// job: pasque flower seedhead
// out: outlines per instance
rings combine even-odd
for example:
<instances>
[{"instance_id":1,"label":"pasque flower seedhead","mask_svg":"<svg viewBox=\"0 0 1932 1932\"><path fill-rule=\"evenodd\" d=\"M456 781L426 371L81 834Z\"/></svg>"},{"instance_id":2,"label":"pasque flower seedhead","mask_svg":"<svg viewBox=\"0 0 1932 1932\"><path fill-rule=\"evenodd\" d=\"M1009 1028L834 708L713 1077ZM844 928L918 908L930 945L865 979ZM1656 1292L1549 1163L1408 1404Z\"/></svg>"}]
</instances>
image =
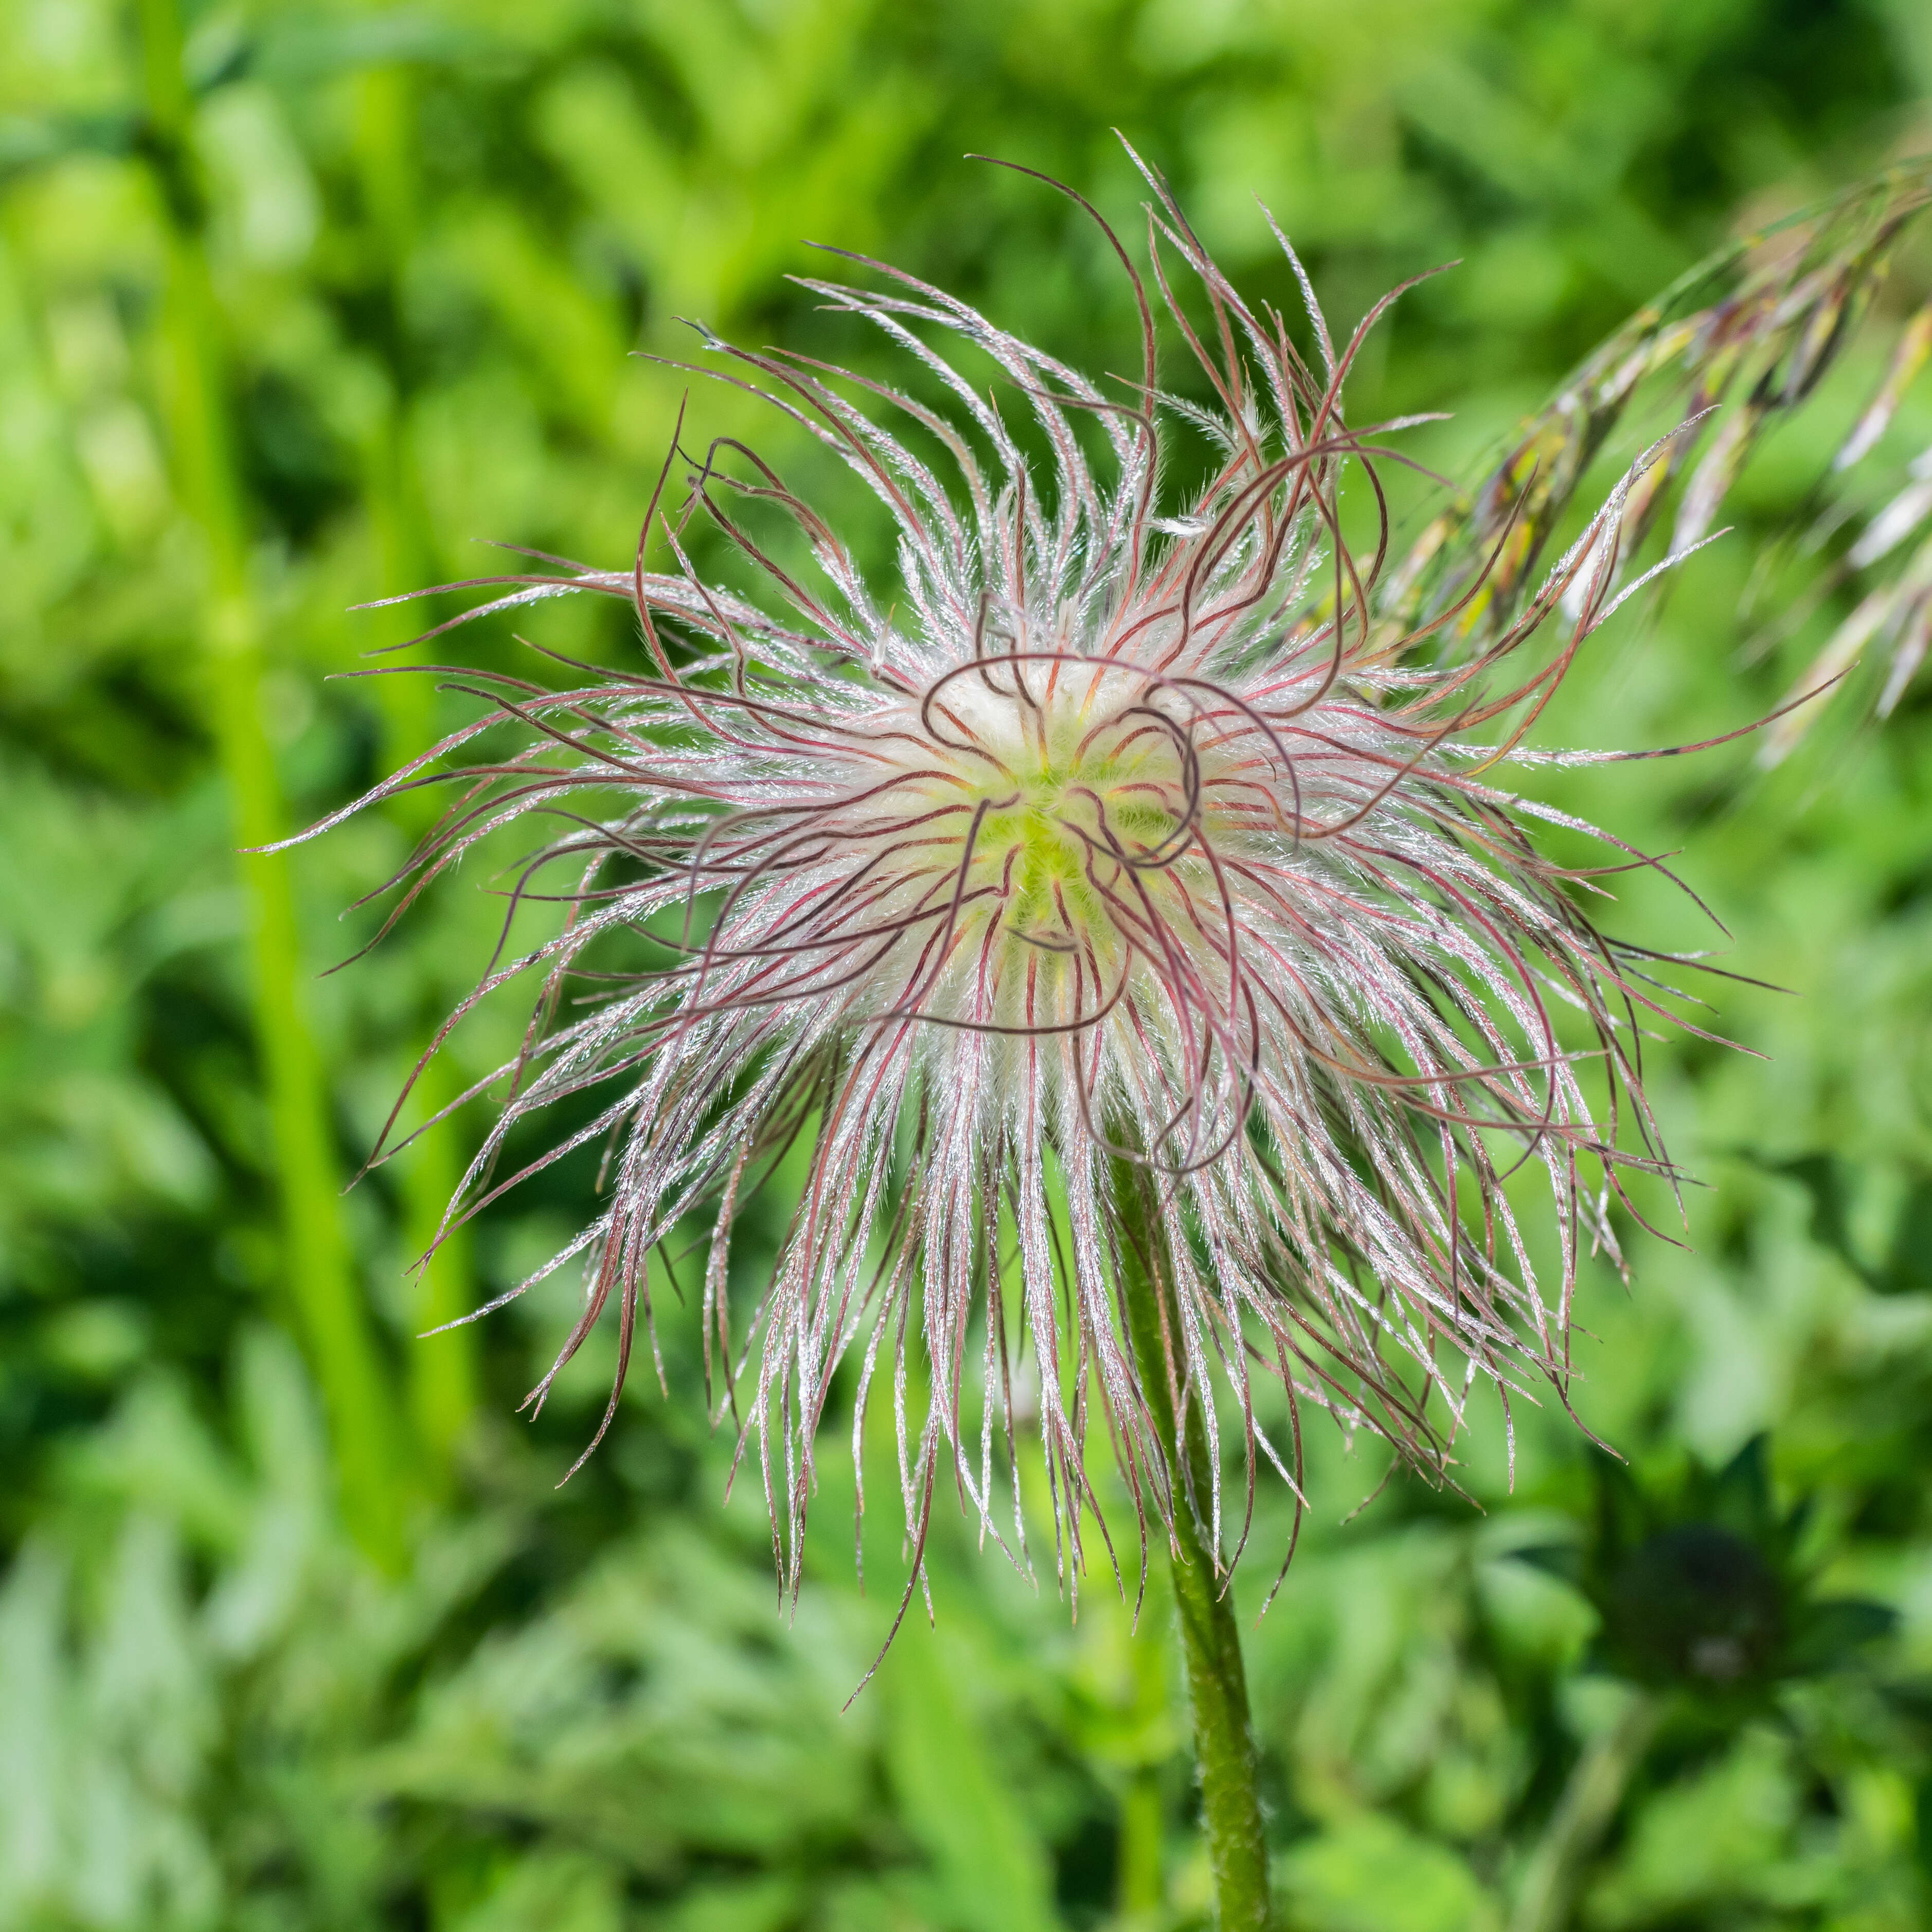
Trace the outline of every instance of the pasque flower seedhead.
<instances>
[{"instance_id":1,"label":"pasque flower seedhead","mask_svg":"<svg viewBox=\"0 0 1932 1932\"><path fill-rule=\"evenodd\" d=\"M648 663L565 688L470 674L490 709L369 795L454 781L461 796L412 862L409 898L502 826L548 820L514 896L566 902L559 929L476 989L533 974L540 987L524 1048L498 1075L499 1112L453 1214L470 1215L514 1182L497 1172L509 1136L566 1102L572 1120L533 1165L597 1142L607 1148L600 1212L542 1272L580 1259L586 1293L557 1367L611 1314L622 1370L650 1308L646 1258L698 1232L706 1359L763 1467L782 1562L794 1584L821 1422L840 1360L857 1356L856 1443L881 1376L892 1388L904 1509L918 1562L935 1485L950 1472L984 1528L1022 1552L1019 1446L1036 1414L1064 1576L1080 1573L1090 1437L1108 1436L1148 1519L1185 1508L1238 1543L1244 1508L1220 1495L1222 1434L1296 1483L1301 1407L1312 1402L1442 1473L1472 1388L1565 1390L1568 1321L1580 1245L1612 1240L1606 1210L1628 1166L1664 1168L1637 1084L1637 1018L1658 1008L1648 953L1606 938L1582 909L1591 878L1542 856L1532 830L1561 816L1516 797L1499 776L1582 644L1612 608L1622 486L1509 622L1475 652L1438 649L1480 604L1482 578L1418 632L1378 616L1388 516L1378 474L1402 424L1358 426L1343 412L1344 380L1388 297L1337 345L1296 262L1315 348L1305 358L1280 314L1241 298L1150 172L1151 292L1104 223L1140 305L1140 379L1101 386L912 277L869 262L878 289L804 284L909 358L917 391L706 338L725 369L850 468L893 520L898 562L890 586L863 572L836 529L741 443L714 444L672 503L673 448L631 569L560 564L501 579L476 615L580 591L632 603ZM1179 1481L1161 1447L1122 1308L1130 1252L1159 1301L1168 1397L1211 1438L1210 1493ZM806 1149L803 1189L752 1309L734 1304L732 1238L748 1194L794 1144ZM1533 1268L1510 1172L1543 1172L1557 1238L1549 1279ZM1212 452L1203 480L1172 501L1162 464L1178 435ZM1182 344L1194 397L1160 384L1160 314ZM1373 548L1344 541L1343 476L1363 482ZM686 541L708 519L737 576L700 571ZM1556 640L1538 664L1514 668L1546 626ZM1612 840L1605 872L1646 862Z\"/></svg>"}]
</instances>

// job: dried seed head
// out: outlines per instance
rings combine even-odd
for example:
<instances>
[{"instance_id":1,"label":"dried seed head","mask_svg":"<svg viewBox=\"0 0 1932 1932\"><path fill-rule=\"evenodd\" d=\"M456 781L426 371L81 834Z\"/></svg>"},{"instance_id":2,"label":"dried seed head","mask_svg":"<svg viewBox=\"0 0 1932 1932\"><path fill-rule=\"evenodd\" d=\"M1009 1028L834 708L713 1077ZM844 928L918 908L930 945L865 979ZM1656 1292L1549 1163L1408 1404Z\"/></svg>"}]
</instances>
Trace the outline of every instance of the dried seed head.
<instances>
[{"instance_id":1,"label":"dried seed head","mask_svg":"<svg viewBox=\"0 0 1932 1932\"><path fill-rule=\"evenodd\" d=\"M1451 503L1414 543L1382 599L1386 620L1395 630L1426 622L1483 580L1486 588L1455 639L1462 652L1485 649L1520 614L1540 554L1613 431L1632 422L1676 418L1670 449L1630 492L1619 536L1628 560L1676 500L1669 549L1681 556L1703 541L1767 435L1801 411L1816 409L1832 367L1856 341L1892 337L1880 380L1798 514L1809 526L1768 547L1754 574L1754 656L1768 653L1848 590L1857 601L1792 687L1792 698L1760 745L1760 761L1774 764L1794 746L1821 709L1801 700L1844 678L1863 654L1882 673L1870 686L1880 718L1894 710L1924 662L1932 632L1932 451L1903 466L1879 447L1932 353L1932 302L1911 310L1881 304L1901 247L1932 202L1932 156L1901 161L1829 200L1742 237L1695 267L1634 315L1570 374L1548 405L1524 424L1480 487ZM1830 544L1837 556L1795 592L1774 562L1816 556Z\"/></svg>"},{"instance_id":2,"label":"dried seed head","mask_svg":"<svg viewBox=\"0 0 1932 1932\"><path fill-rule=\"evenodd\" d=\"M916 1552L946 1465L990 1531L1003 1488L1022 1549L1017 1461L1034 1398L1064 1576L1080 1573L1088 1436L1100 1421L1145 1505L1238 1517L1219 1492L1180 1498L1123 1324L1124 1229L1131 1226L1162 1300L1170 1392L1207 1419L1239 1414L1251 1497L1258 1459L1294 1478L1301 1404L1378 1430L1439 1476L1472 1386L1565 1388L1567 1322L1580 1241L1614 1244L1606 1210L1629 1166L1666 1172L1636 1084L1636 1020L1657 1006L1648 954L1599 933L1577 903L1588 879L1539 855L1527 806L1496 776L1609 604L1628 478L1537 592L1473 655L1424 648L1480 609L1481 576L1419 629L1392 636L1376 603L1388 524L1367 555L1344 543L1338 506L1345 470L1370 484L1397 425L1351 425L1342 386L1376 310L1337 348L1309 296L1321 368L1305 363L1280 316L1241 300L1153 176L1149 237L1160 299L1214 399L1207 408L1158 387L1154 307L1122 250L1144 318L1142 382L1106 391L934 290L876 263L883 292L808 283L828 304L879 327L948 400L944 408L790 356L710 345L874 492L897 526L899 566L890 598L862 573L831 526L739 445L713 448L672 514L650 513L632 569L560 568L502 580L484 612L576 590L633 602L650 667L561 692L496 679L492 710L370 795L456 776L462 796L414 862L412 894L499 827L550 812L563 827L520 878L572 902L560 931L479 986L537 975L536 1016L456 1214L494 1199L506 1137L560 1101L597 1105L537 1166L593 1140L608 1146L602 1212L544 1270L583 1258L586 1299L557 1366L613 1308L627 1363L653 1250L700 1234L706 1351L762 1463L782 1562L794 1583L821 1419L841 1358L860 1359L855 1442L880 1372L893 1383L904 1506ZM732 1306L731 1236L747 1195L800 1136L809 1154L803 1192L748 1321ZM1524 1164L1546 1174L1558 1258L1540 1282L1503 1182ZM996 364L1047 453L1042 464L934 341L950 336ZM1163 442L1179 422L1214 446L1210 473L1178 508L1157 500ZM693 568L685 535L707 517L771 594L744 595ZM777 514L811 550L818 576L784 562L749 520ZM1504 673L1547 621L1561 616L1558 646L1513 682ZM657 956L613 969L608 948L644 934ZM1204 328L1168 283L1171 261L1191 273ZM522 748L488 760L473 748L506 725Z\"/></svg>"}]
</instances>

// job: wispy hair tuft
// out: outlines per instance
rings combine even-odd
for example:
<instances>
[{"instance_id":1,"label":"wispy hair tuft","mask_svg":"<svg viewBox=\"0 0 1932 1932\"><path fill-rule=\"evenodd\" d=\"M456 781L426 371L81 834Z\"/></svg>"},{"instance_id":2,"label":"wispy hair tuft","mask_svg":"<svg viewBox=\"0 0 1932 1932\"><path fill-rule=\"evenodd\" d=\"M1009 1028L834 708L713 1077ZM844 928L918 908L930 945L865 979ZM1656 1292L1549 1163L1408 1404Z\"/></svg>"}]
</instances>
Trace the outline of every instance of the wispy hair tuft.
<instances>
[{"instance_id":1,"label":"wispy hair tuft","mask_svg":"<svg viewBox=\"0 0 1932 1932\"><path fill-rule=\"evenodd\" d=\"M1640 1084L1642 1034L1667 1013L1658 956L1594 922L1600 875L1655 862L1612 838L1597 868L1557 863L1539 836L1591 829L1516 794L1504 776L1578 651L1610 614L1628 526L1660 448L1636 465L1562 558L1465 649L1435 649L1484 603L1520 525L1506 518L1486 560L1406 627L1389 621L1390 515L1381 478L1405 424L1352 422L1344 386L1393 294L1336 340L1283 239L1306 299L1305 356L1282 314L1244 300L1215 266L1162 181L1148 170L1150 282L1102 222L1138 304L1138 376L1103 386L908 274L859 260L875 286L804 285L908 358L908 387L708 338L728 380L755 392L857 477L892 520L897 567L868 572L836 526L741 442L668 459L630 567L608 571L540 558L466 616L589 592L634 608L643 668L550 684L466 672L488 709L360 802L436 783L458 798L398 881L404 905L505 827L547 824L512 898L563 904L549 937L490 970L448 1024L510 980L536 982L523 1048L492 1079L497 1114L452 1216L472 1216L530 1173L590 1144L605 1150L600 1211L536 1276L581 1264L583 1307L533 1402L604 1318L619 1337L607 1428L652 1303L647 1259L662 1250L700 1301L712 1394L763 1471L782 1573L794 1589L820 1437L839 1364L856 1360L855 1447L876 1391L889 1390L915 1578L940 1481L1024 1562L1019 1465L1036 1419L1061 1574L1072 1587L1099 1507L1088 1450L1106 1437L1148 1522L1190 1509L1238 1556L1263 1464L1299 1491L1304 1410L1379 1432L1428 1473L1445 1478L1474 1391L1568 1400L1570 1309L1582 1251L1617 1246L1610 1214L1632 1170L1670 1175ZM1211 1438L1212 1493L1195 1494L1168 1465L1122 1306L1131 1247L1158 1298L1167 1394ZM733 1242L747 1202L789 1157L804 1177L770 1275L746 1294ZM1553 1261L1534 1266L1516 1170L1540 1172ZM1202 480L1176 494L1167 466L1207 449ZM1180 344L1184 379L1161 380L1162 327ZM1368 508L1352 542L1341 510L1345 475Z\"/></svg>"}]
</instances>

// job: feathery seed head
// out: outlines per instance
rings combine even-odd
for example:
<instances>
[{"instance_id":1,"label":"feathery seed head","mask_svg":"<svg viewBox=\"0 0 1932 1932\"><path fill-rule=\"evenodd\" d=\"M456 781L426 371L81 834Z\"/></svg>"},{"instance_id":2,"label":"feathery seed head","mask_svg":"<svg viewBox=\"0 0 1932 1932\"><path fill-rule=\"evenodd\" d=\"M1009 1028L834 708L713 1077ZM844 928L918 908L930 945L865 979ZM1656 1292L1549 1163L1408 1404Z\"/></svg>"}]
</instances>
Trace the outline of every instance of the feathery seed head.
<instances>
[{"instance_id":1,"label":"feathery seed head","mask_svg":"<svg viewBox=\"0 0 1932 1932\"><path fill-rule=\"evenodd\" d=\"M859 476L894 520L899 562L887 597L824 520L740 445L714 446L668 514L655 497L632 569L548 568L504 580L485 611L582 590L634 604L649 664L563 691L496 679L491 710L372 794L458 776L460 798L413 862L416 890L496 829L549 812L557 829L518 884L570 901L562 927L478 989L528 973L541 982L526 1048L502 1073L502 1109L455 1213L490 1201L506 1136L558 1102L596 1105L539 1162L599 1139L608 1146L599 1214L550 1265L585 1262L586 1301L557 1366L613 1309L627 1363L654 1249L702 1246L706 1352L761 1460L786 1570L794 1581L820 1424L837 1364L857 1354L859 1427L879 1372L893 1382L904 1504L916 1552L946 1464L988 1529L1004 1486L1019 1540L1016 1364L1029 1356L1065 1576L1078 1576L1090 1432L1101 1422L1143 1507L1222 1518L1216 1401L1238 1414L1250 1488L1258 1460L1293 1475L1303 1403L1378 1430L1439 1474L1475 1382L1502 1394L1567 1382L1566 1322L1580 1241L1605 1240L1623 1167L1662 1168L1636 1082L1635 1020L1657 1006L1647 954L1604 938L1528 833L1536 816L1496 776L1609 602L1624 499L1621 488L1504 632L1470 660L1432 644L1479 604L1480 584L1419 633L1392 629L1377 598L1388 524L1366 556L1345 543L1338 502L1345 470L1371 486L1396 429L1349 424L1342 386L1366 328L1336 346L1302 280L1321 359L1305 362L1280 316L1243 302L1150 173L1156 288L1210 400L1159 386L1154 302L1144 296L1142 381L1105 389L937 290L875 263L883 291L806 284L904 351L945 406L784 353L708 346ZM748 1321L732 1301L731 1237L742 1202L801 1136L809 1153L805 1189ZM1178 1482L1151 1423L1150 1372L1217 1438L1211 1495ZM1514 1165L1544 1170L1558 1239L1555 1279L1539 1280L1504 1181ZM1177 423L1214 446L1207 478L1178 504L1162 502L1161 460ZM752 596L700 573L686 537L706 518L771 592ZM1123 1300L1136 1280L1158 1300L1165 1363L1136 1359ZM935 344L950 334L999 368L991 399ZM814 578L752 526L776 514L810 548ZM1511 686L1509 662L1554 617L1560 646ZM1006 404L1030 414L1042 464L1007 427ZM1191 272L1204 327L1169 282L1170 260ZM490 759L470 748L506 726L521 748Z\"/></svg>"}]
</instances>

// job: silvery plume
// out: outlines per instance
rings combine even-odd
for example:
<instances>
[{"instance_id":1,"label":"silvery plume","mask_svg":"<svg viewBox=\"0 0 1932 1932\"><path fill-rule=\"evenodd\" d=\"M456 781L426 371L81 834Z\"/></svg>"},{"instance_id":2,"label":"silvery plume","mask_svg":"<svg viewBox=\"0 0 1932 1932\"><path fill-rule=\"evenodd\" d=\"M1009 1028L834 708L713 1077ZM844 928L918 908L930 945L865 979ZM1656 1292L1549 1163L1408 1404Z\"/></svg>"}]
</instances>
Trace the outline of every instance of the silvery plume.
<instances>
[{"instance_id":1,"label":"silvery plume","mask_svg":"<svg viewBox=\"0 0 1932 1932\"><path fill-rule=\"evenodd\" d=\"M1616 1246L1610 1214L1631 1170L1670 1175L1640 1084L1640 1036L1665 1014L1658 955L1598 926L1603 875L1655 862L1604 833L1600 866L1557 864L1538 834L1592 830L1510 788L1511 764L1579 650L1651 572L1622 580L1633 536L1679 444L1653 446L1534 584L1524 562L1551 519L1522 500L1394 572L1383 476L1406 423L1355 424L1342 404L1350 367L1394 295L1336 343L1285 238L1306 309L1304 356L1280 313L1242 298L1150 172L1150 280L1106 230L1138 304L1138 379L1097 382L908 274L861 260L874 286L803 284L904 358L906 386L706 337L727 380L754 392L851 472L892 521L896 567L868 572L838 528L741 442L667 459L631 568L604 570L540 557L467 616L587 592L634 607L643 668L548 682L463 674L488 708L349 809L435 783L457 798L401 877L402 905L506 828L543 828L512 892L518 907L562 902L549 938L490 970L442 1031L512 980L536 989L522 1049L488 1082L498 1108L452 1220L583 1146L604 1150L597 1216L510 1298L567 1264L584 1270L582 1310L532 1401L607 1316L619 1336L608 1428L650 1300L646 1258L658 1250L700 1304L708 1379L762 1468L782 1568L792 1588L834 1372L855 1359L854 1453L875 1394L889 1392L915 1581L937 1486L954 1483L982 1528L1025 1561L1019 1466L1037 1419L1061 1576L1077 1580L1099 1504L1087 1451L1104 1436L1146 1524L1184 1509L1238 1555L1262 1465L1300 1495L1301 1419L1311 1404L1442 1475L1476 1390L1568 1400L1569 1315L1582 1251ZM805 1174L769 1279L734 1294L733 1238L748 1199L794 1148ZM1148 1377L1210 1442L1205 1493L1164 1452ZM1123 1298L1135 1268L1159 1302L1159 1359L1132 1346ZM1162 467L1176 443L1211 454L1178 497ZM1341 514L1345 477L1366 507L1352 542ZM1539 1270L1521 1216L1554 1229ZM1163 328L1187 374L1162 383ZM693 560L703 526L722 570Z\"/></svg>"}]
</instances>

